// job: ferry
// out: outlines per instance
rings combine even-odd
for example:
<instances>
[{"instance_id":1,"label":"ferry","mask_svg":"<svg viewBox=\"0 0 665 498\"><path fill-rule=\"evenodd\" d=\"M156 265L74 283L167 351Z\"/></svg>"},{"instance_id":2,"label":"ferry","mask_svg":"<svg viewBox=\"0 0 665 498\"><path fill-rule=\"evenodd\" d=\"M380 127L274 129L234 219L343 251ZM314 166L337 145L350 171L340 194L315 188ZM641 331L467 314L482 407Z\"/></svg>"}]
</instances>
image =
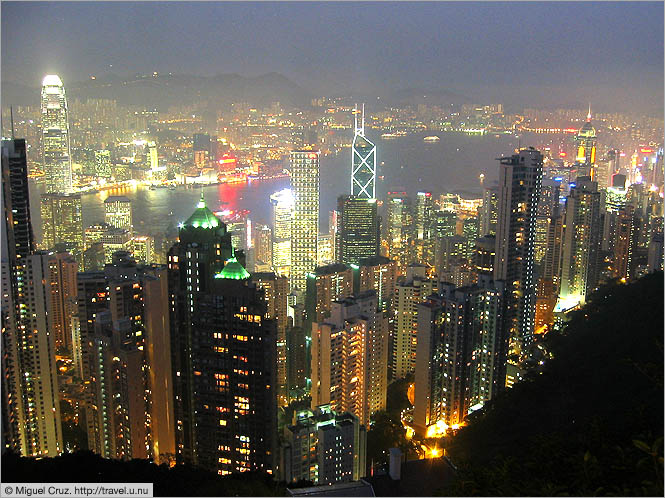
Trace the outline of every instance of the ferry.
<instances>
[{"instance_id":1,"label":"ferry","mask_svg":"<svg viewBox=\"0 0 665 498\"><path fill-rule=\"evenodd\" d=\"M425 142L431 143L435 143L440 141L440 138L437 136L426 136L428 137L424 137L423 140Z\"/></svg>"}]
</instances>

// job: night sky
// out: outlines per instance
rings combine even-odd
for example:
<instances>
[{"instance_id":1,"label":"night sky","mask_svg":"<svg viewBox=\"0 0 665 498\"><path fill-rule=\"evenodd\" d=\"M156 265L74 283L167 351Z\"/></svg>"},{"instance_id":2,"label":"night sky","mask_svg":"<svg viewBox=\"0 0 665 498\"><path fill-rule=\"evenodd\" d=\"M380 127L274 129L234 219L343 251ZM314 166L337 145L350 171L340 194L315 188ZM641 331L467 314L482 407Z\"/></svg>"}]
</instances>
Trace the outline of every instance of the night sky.
<instances>
[{"instance_id":1,"label":"night sky","mask_svg":"<svg viewBox=\"0 0 665 498\"><path fill-rule=\"evenodd\" d=\"M643 111L663 108L663 2L469 3L305 3L43 2L2 2L2 79L37 87L45 73L56 72L67 82L112 72L121 76L151 71L211 75L231 72L249 76L275 71L283 74L313 93L377 95L404 88L447 89L475 98L532 105L556 105L590 101L601 107L632 106Z\"/></svg>"}]
</instances>

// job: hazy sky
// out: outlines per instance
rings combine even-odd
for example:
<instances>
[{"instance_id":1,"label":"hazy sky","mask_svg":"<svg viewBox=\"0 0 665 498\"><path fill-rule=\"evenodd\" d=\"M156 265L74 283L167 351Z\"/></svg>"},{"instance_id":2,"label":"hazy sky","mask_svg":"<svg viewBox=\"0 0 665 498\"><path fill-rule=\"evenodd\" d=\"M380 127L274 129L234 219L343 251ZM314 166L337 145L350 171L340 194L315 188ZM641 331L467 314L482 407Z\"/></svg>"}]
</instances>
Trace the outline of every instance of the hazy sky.
<instances>
[{"instance_id":1,"label":"hazy sky","mask_svg":"<svg viewBox=\"0 0 665 498\"><path fill-rule=\"evenodd\" d=\"M528 103L568 103L592 101L605 105L663 106L663 2L560 2L527 3L473 2L378 3L333 2L323 3L167 2L2 2L2 79L38 87L44 73L57 72L68 82L111 71L119 75L153 71L209 75L224 73L255 75L276 70L315 93L381 93L400 88L450 89L464 94L507 101L523 99Z\"/></svg>"}]
</instances>

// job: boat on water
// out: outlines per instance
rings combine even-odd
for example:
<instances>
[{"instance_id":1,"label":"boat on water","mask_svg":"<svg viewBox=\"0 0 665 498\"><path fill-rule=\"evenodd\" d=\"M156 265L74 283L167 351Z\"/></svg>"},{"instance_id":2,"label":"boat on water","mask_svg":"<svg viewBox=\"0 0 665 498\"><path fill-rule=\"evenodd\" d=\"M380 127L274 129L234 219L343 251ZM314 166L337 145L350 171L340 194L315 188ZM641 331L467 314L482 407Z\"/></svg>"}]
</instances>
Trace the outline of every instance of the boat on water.
<instances>
[{"instance_id":1,"label":"boat on water","mask_svg":"<svg viewBox=\"0 0 665 498\"><path fill-rule=\"evenodd\" d=\"M423 138L423 141L429 143L435 143L440 141L440 138L437 136L428 136Z\"/></svg>"},{"instance_id":2,"label":"boat on water","mask_svg":"<svg viewBox=\"0 0 665 498\"><path fill-rule=\"evenodd\" d=\"M399 132L391 133L385 133L381 135L382 140L383 139L393 139L401 137L406 136L406 132L398 131Z\"/></svg>"}]
</instances>

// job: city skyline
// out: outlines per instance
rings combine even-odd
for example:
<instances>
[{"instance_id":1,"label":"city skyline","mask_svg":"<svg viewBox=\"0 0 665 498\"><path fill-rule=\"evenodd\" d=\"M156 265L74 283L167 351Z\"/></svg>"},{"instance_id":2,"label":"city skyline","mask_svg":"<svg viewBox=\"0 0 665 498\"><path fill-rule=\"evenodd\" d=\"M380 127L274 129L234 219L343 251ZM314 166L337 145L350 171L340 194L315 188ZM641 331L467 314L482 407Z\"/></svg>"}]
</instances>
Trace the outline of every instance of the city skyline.
<instances>
[{"instance_id":1,"label":"city skyline","mask_svg":"<svg viewBox=\"0 0 665 498\"><path fill-rule=\"evenodd\" d=\"M3 82L1 274L2 471L20 484L3 484L3 494L45 494L21 483L57 482L72 494L91 494L80 482L115 482L112 495L206 495L293 496L662 495L662 324L665 206L664 123L653 84L662 81L661 33L623 39L621 25L635 29L634 13L663 15L663 5L429 3L357 3L77 4L4 4L2 62L18 80L32 77L34 53L51 59L36 88ZM205 62L206 72L221 64L239 72L272 70L262 76L195 76ZM145 65L147 53L164 65L125 78L109 74ZM625 82L637 68L641 80L610 101L604 93ZM18 62L4 42L21 44L41 26ZM115 33L118 43L98 45ZM93 25L100 36L86 39ZM566 28L552 30L565 17Z\"/></svg>"}]
</instances>

